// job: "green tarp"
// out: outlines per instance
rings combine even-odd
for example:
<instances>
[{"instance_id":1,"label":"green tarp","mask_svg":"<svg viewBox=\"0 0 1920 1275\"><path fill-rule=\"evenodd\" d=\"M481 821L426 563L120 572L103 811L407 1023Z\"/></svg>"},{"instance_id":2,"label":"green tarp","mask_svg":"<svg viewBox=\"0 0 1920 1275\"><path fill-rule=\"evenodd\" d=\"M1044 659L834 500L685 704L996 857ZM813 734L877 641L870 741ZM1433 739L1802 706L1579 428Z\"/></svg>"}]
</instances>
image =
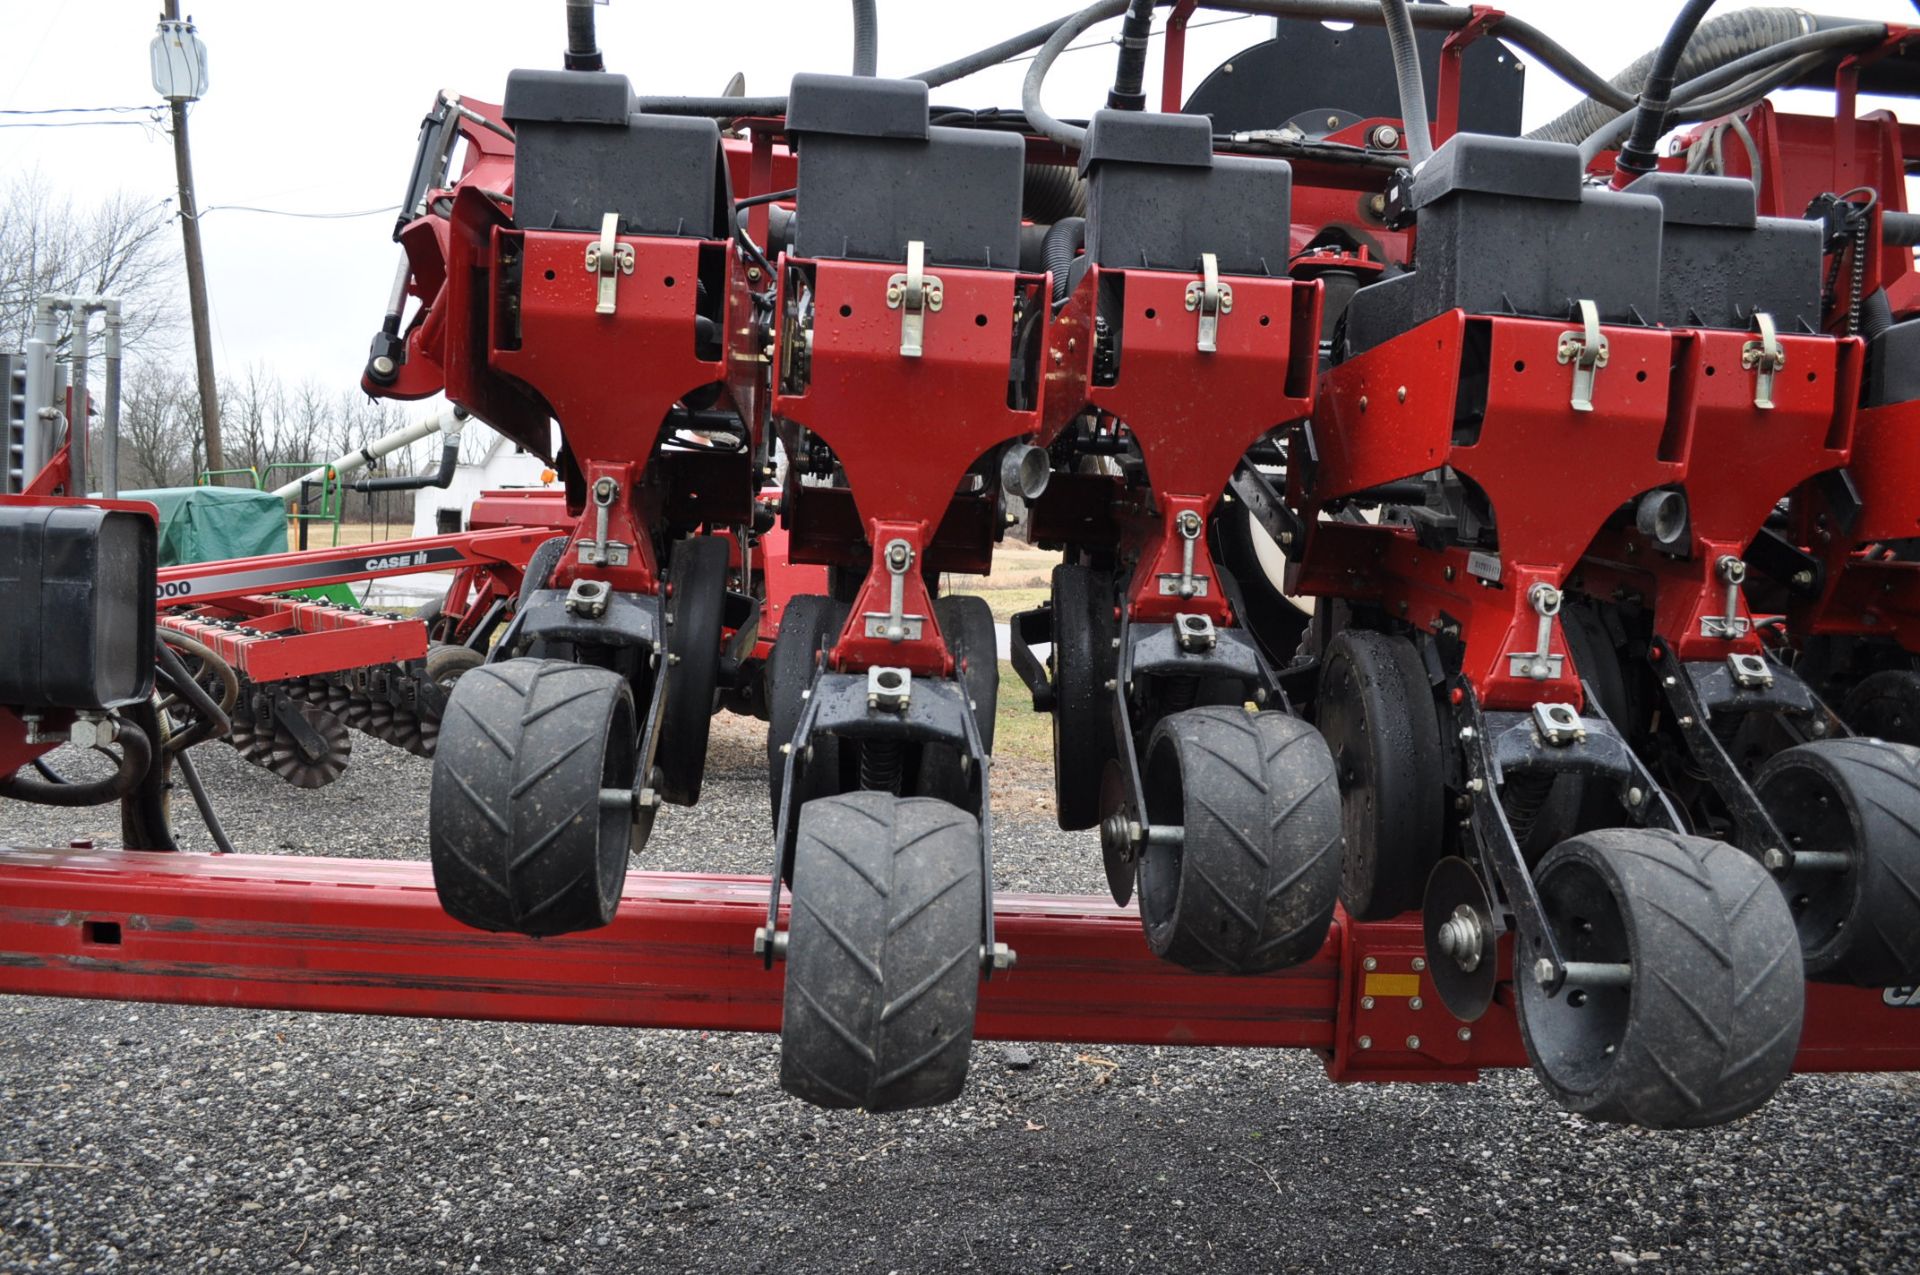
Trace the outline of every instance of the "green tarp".
<instances>
[{"instance_id":1,"label":"green tarp","mask_svg":"<svg viewBox=\"0 0 1920 1275\"><path fill-rule=\"evenodd\" d=\"M237 488L198 486L186 488L157 489L121 493L124 499L151 501L159 511L159 566L287 552L288 542L285 502L268 492Z\"/></svg>"}]
</instances>

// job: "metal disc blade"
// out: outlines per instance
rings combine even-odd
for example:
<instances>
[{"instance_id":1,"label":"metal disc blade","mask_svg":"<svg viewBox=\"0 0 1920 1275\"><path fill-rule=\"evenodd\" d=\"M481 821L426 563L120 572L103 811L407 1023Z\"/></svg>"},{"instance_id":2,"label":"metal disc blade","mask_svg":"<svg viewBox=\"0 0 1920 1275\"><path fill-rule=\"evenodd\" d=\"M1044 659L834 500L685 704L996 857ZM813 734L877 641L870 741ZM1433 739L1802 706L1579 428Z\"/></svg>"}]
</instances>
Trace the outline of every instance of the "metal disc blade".
<instances>
[{"instance_id":1,"label":"metal disc blade","mask_svg":"<svg viewBox=\"0 0 1920 1275\"><path fill-rule=\"evenodd\" d=\"M1441 859L1428 877L1423 906L1423 925L1429 970L1445 1006L1455 1017L1468 1022L1477 1021L1491 1004L1497 980L1497 939L1489 896L1476 870L1462 858L1452 856ZM1440 936L1443 927L1454 924L1457 933L1471 931L1478 939L1463 955L1458 944L1444 944Z\"/></svg>"}]
</instances>

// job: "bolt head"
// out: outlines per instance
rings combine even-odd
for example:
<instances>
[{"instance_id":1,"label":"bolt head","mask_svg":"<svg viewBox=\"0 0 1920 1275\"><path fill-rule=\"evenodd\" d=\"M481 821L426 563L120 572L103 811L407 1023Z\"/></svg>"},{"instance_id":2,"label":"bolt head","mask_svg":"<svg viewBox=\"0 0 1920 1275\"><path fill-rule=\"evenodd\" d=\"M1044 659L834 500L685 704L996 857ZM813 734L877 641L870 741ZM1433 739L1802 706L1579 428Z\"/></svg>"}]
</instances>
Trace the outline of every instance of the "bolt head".
<instances>
[{"instance_id":1,"label":"bolt head","mask_svg":"<svg viewBox=\"0 0 1920 1275\"><path fill-rule=\"evenodd\" d=\"M1552 984L1555 976L1555 969L1554 964L1549 958L1541 957L1534 962L1533 973L1536 983L1543 988Z\"/></svg>"},{"instance_id":2,"label":"bolt head","mask_svg":"<svg viewBox=\"0 0 1920 1275\"><path fill-rule=\"evenodd\" d=\"M1411 963L1411 967L1414 972L1423 972L1426 968L1426 963L1423 957L1414 957Z\"/></svg>"},{"instance_id":3,"label":"bolt head","mask_svg":"<svg viewBox=\"0 0 1920 1275\"><path fill-rule=\"evenodd\" d=\"M1778 847L1769 847L1762 856L1763 865L1770 871L1780 871L1788 867L1790 861L1785 851Z\"/></svg>"},{"instance_id":4,"label":"bolt head","mask_svg":"<svg viewBox=\"0 0 1920 1275\"><path fill-rule=\"evenodd\" d=\"M1359 1007L1363 1010L1372 1010L1374 1007L1374 998L1370 996L1362 996Z\"/></svg>"},{"instance_id":5,"label":"bolt head","mask_svg":"<svg viewBox=\"0 0 1920 1275\"><path fill-rule=\"evenodd\" d=\"M1420 1038L1416 1035L1409 1035L1406 1039L1406 1045L1409 1050L1418 1050L1420 1047Z\"/></svg>"},{"instance_id":6,"label":"bolt head","mask_svg":"<svg viewBox=\"0 0 1920 1275\"><path fill-rule=\"evenodd\" d=\"M1376 958L1370 956L1363 959L1363 969L1370 971L1377 969L1378 963Z\"/></svg>"},{"instance_id":7,"label":"bolt head","mask_svg":"<svg viewBox=\"0 0 1920 1275\"><path fill-rule=\"evenodd\" d=\"M1422 997L1416 996L1409 999L1408 1006L1411 1011L1418 1011L1424 1008L1424 1001Z\"/></svg>"},{"instance_id":8,"label":"bolt head","mask_svg":"<svg viewBox=\"0 0 1920 1275\"><path fill-rule=\"evenodd\" d=\"M1361 1035L1356 1042L1359 1049L1364 1050L1371 1049L1373 1043L1371 1037L1366 1035Z\"/></svg>"},{"instance_id":9,"label":"bolt head","mask_svg":"<svg viewBox=\"0 0 1920 1275\"><path fill-rule=\"evenodd\" d=\"M1472 1032L1471 1028L1463 1026L1458 1029L1456 1033L1458 1039L1463 1042L1471 1040L1472 1036Z\"/></svg>"}]
</instances>

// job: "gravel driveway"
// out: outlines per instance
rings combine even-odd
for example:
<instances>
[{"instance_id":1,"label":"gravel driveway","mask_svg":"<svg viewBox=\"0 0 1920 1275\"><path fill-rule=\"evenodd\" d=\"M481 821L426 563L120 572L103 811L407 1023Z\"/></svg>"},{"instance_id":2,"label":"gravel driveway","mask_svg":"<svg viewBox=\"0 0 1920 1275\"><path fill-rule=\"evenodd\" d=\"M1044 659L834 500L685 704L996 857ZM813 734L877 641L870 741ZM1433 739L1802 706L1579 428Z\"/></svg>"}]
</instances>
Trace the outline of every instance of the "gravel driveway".
<instances>
[{"instance_id":1,"label":"gravel driveway","mask_svg":"<svg viewBox=\"0 0 1920 1275\"><path fill-rule=\"evenodd\" d=\"M1007 1045L979 1045L965 1098L948 1108L885 1117L815 1112L780 1094L773 1037L417 1021L0 997L0 1268L9 1271L769 1271L1621 1271L1913 1271L1920 1268L1920 1209L1912 1192L1920 1086L1912 1075L1795 1079L1758 1115L1717 1131L1666 1135L1590 1124L1551 1107L1528 1073L1496 1075L1474 1086L1332 1086L1313 1057L1282 1052L1032 1045L1023 1070ZM423 857L428 764L356 734L348 776L327 790L299 794L213 745L196 755L243 851ZM719 731L702 806L662 814L645 867L764 871L768 835L759 736L737 723ZM1096 891L1102 879L1091 834L1061 834L1013 803L996 836L1000 889ZM0 806L0 839L25 844L89 833L110 842L111 819Z\"/></svg>"}]
</instances>

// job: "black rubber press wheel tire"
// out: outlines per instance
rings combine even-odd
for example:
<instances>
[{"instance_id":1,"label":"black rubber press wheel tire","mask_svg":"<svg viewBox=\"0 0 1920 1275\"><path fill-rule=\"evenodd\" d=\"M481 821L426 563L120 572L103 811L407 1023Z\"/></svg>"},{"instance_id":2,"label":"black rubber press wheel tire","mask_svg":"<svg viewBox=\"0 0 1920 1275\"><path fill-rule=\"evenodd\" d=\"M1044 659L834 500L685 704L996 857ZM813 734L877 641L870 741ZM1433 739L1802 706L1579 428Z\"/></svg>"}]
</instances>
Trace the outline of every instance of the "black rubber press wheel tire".
<instances>
[{"instance_id":1,"label":"black rubber press wheel tire","mask_svg":"<svg viewBox=\"0 0 1920 1275\"><path fill-rule=\"evenodd\" d=\"M1768 761L1755 781L1755 791L1788 841L1787 850L1841 851L1852 857L1853 865L1841 872L1794 868L1780 882L1798 928L1808 978L1871 987L1906 985L1920 980L1920 749L1879 740L1858 738L1817 741L1785 750Z\"/></svg>"},{"instance_id":2,"label":"black rubber press wheel tire","mask_svg":"<svg viewBox=\"0 0 1920 1275\"><path fill-rule=\"evenodd\" d=\"M684 541L675 547L672 566L672 592L666 648L672 659L656 754L663 800L689 807L698 800L707 756L718 674L730 549L727 539L709 535Z\"/></svg>"},{"instance_id":3,"label":"black rubber press wheel tire","mask_svg":"<svg viewBox=\"0 0 1920 1275\"><path fill-rule=\"evenodd\" d=\"M602 800L602 790L632 790L636 772L637 731L633 697L626 681L609 670L566 662L517 659L470 670L456 683L441 725L430 791L430 849L436 890L448 915L475 928L543 937L605 926L615 914L625 877L635 821L630 806Z\"/></svg>"},{"instance_id":4,"label":"black rubber press wheel tire","mask_svg":"<svg viewBox=\"0 0 1920 1275\"><path fill-rule=\"evenodd\" d=\"M1315 702L1316 725L1332 750L1341 796L1345 850L1340 900L1355 920L1385 920L1420 906L1427 878L1441 854L1444 808L1439 718L1420 652L1409 639L1363 630L1347 630L1334 637L1323 662Z\"/></svg>"},{"instance_id":5,"label":"black rubber press wheel tire","mask_svg":"<svg viewBox=\"0 0 1920 1275\"><path fill-rule=\"evenodd\" d=\"M1544 909L1565 960L1630 965L1630 981L1622 986L1565 986L1551 997L1532 975L1538 946L1522 938L1515 960L1521 1033L1536 1075L1562 1107L1596 1120L1663 1128L1700 1127L1730 1121L1761 1106L1789 1074L1800 1036L1805 993L1791 917L1770 877L1753 858L1722 842L1649 829L1605 829L1573 837L1550 851L1535 874Z\"/></svg>"},{"instance_id":6,"label":"black rubber press wheel tire","mask_svg":"<svg viewBox=\"0 0 1920 1275\"><path fill-rule=\"evenodd\" d=\"M1870 674L1847 694L1840 711L1843 719L1856 732L1904 745L1920 745L1920 672L1904 669L1889 669Z\"/></svg>"},{"instance_id":7,"label":"black rubber press wheel tire","mask_svg":"<svg viewBox=\"0 0 1920 1275\"><path fill-rule=\"evenodd\" d=\"M956 676L972 704L975 721L986 754L993 752L999 681L996 628L990 604L983 598L971 595L947 595L933 601L935 619L956 664ZM933 796L966 808L971 804L969 779L960 764L962 750L943 744L929 743L922 746L918 792L922 795Z\"/></svg>"},{"instance_id":8,"label":"black rubber press wheel tire","mask_svg":"<svg viewBox=\"0 0 1920 1275\"><path fill-rule=\"evenodd\" d=\"M818 1106L884 1112L946 1103L959 1095L965 1081L978 995L983 897L978 822L971 814L938 800L862 791L808 802L801 816L792 892L781 1038L781 1087Z\"/></svg>"},{"instance_id":9,"label":"black rubber press wheel tire","mask_svg":"<svg viewBox=\"0 0 1920 1275\"><path fill-rule=\"evenodd\" d=\"M767 749L771 818L779 820L786 758L782 748L791 741L805 706L803 695L812 685L819 655L836 645L848 607L824 595L794 595L783 610L778 633L764 671L768 717ZM800 782L790 819L796 823L801 806L810 799L839 791L839 740L830 736L816 736L812 763L797 766ZM783 867L783 877L791 879L791 862Z\"/></svg>"},{"instance_id":10,"label":"black rubber press wheel tire","mask_svg":"<svg viewBox=\"0 0 1920 1275\"><path fill-rule=\"evenodd\" d=\"M1117 669L1117 654L1112 645L1118 628L1113 617L1113 593L1110 577L1083 566L1068 564L1054 568L1051 589L1053 638L1048 664L1054 692L1052 727L1056 816L1060 829L1079 830L1095 827L1102 819L1101 796L1105 765L1116 758L1111 694L1105 684Z\"/></svg>"},{"instance_id":11,"label":"black rubber press wheel tire","mask_svg":"<svg viewBox=\"0 0 1920 1275\"><path fill-rule=\"evenodd\" d=\"M1150 740L1143 779L1149 824L1184 829L1180 845L1149 843L1140 854L1138 877L1141 916L1149 947L1158 955L1194 970L1255 974L1288 967L1314 956L1325 940L1339 888L1341 869L1341 809L1332 756L1321 736L1305 722L1278 712L1249 713L1241 707L1213 706L1172 714L1157 725Z\"/></svg>"}]
</instances>

